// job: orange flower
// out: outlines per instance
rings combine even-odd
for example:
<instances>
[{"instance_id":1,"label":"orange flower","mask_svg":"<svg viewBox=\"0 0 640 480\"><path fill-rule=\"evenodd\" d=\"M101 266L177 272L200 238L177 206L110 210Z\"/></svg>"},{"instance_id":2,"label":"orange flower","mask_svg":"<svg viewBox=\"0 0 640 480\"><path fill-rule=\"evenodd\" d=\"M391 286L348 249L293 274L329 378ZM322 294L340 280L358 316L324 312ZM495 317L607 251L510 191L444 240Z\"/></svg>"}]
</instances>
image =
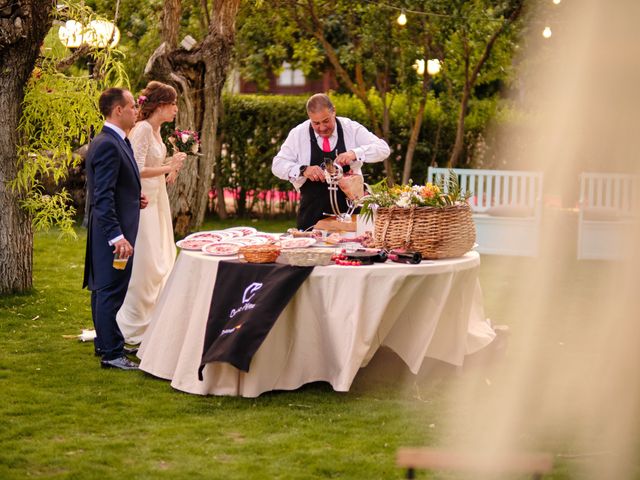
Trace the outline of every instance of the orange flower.
<instances>
[{"instance_id":1,"label":"orange flower","mask_svg":"<svg viewBox=\"0 0 640 480\"><path fill-rule=\"evenodd\" d=\"M427 183L426 185L421 188L420 195L425 199L429 200L433 198L440 193L440 190L438 186L430 183Z\"/></svg>"}]
</instances>

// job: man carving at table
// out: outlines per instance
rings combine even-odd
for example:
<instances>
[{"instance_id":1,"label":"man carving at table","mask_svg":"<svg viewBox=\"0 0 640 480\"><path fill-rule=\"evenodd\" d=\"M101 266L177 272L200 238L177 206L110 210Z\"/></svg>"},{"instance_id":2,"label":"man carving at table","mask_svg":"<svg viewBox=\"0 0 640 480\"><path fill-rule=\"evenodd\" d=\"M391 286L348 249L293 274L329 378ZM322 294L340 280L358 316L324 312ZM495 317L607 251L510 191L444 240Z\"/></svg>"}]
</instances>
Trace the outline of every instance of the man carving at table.
<instances>
[{"instance_id":1,"label":"man carving at table","mask_svg":"<svg viewBox=\"0 0 640 480\"><path fill-rule=\"evenodd\" d=\"M290 181L301 194L300 206L297 219L297 229L305 230L313 226L327 214L332 212L327 184L322 166L326 159L330 159L355 175L361 175L361 167L363 163L380 162L390 155L390 149L386 142L376 136L359 123L344 117L336 117L335 108L328 96L324 94L315 94L308 99L306 108L309 119L294 128L289 134L272 163L272 172L279 178ZM341 212L347 209L345 195L339 189L338 200Z\"/></svg>"}]
</instances>

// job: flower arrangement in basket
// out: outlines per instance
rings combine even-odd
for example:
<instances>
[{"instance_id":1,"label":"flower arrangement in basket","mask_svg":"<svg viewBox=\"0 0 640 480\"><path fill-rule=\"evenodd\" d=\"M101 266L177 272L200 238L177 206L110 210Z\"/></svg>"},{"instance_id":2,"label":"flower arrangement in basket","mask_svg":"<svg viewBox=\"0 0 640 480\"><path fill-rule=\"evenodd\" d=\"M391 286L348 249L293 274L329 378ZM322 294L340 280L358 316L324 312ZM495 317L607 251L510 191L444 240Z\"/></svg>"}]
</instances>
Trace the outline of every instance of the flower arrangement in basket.
<instances>
[{"instance_id":1,"label":"flower arrangement in basket","mask_svg":"<svg viewBox=\"0 0 640 480\"><path fill-rule=\"evenodd\" d=\"M173 148L175 152L182 152L194 155L199 155L200 140L197 132L189 130L175 130L167 139Z\"/></svg>"},{"instance_id":2,"label":"flower arrangement in basket","mask_svg":"<svg viewBox=\"0 0 640 480\"><path fill-rule=\"evenodd\" d=\"M428 183L424 185L395 185L389 188L385 181L371 186L371 194L363 198L362 214L366 220L375 217L374 230L374 243L377 248L395 249L402 248L419 251L425 259L451 258L463 255L473 247L475 240L475 228L467 200L471 193L461 191L456 173L452 171L438 183Z\"/></svg>"}]
</instances>

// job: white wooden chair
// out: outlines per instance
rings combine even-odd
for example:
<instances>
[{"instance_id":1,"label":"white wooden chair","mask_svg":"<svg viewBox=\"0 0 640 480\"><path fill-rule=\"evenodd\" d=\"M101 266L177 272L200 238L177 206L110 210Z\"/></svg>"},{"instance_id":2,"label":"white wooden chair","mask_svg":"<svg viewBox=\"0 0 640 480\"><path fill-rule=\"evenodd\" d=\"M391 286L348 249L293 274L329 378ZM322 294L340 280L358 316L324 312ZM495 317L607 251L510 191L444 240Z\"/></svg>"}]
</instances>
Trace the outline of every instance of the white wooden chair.
<instances>
[{"instance_id":1,"label":"white wooden chair","mask_svg":"<svg viewBox=\"0 0 640 480\"><path fill-rule=\"evenodd\" d=\"M637 224L639 218L640 184L640 176L631 174L594 172L580 174L580 186L577 259L588 259L617 260L623 258L627 249L632 248L633 229Z\"/></svg>"},{"instance_id":2,"label":"white wooden chair","mask_svg":"<svg viewBox=\"0 0 640 480\"><path fill-rule=\"evenodd\" d=\"M543 176L542 172L496 170L454 169L463 191L471 192L470 203L476 228L477 244L477 251L484 254L523 256L537 256L539 248L542 216L542 198ZM433 182L439 181L443 178L448 179L450 169L429 167L428 172L428 181Z\"/></svg>"}]
</instances>

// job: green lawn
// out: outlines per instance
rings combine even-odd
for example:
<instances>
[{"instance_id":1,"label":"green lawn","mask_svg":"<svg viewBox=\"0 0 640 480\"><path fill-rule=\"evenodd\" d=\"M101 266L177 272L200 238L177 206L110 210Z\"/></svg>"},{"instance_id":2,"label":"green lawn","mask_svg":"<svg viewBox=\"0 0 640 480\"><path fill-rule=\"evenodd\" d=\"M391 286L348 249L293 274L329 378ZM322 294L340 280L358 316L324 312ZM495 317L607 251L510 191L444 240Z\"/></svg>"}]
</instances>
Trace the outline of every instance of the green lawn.
<instances>
[{"instance_id":1,"label":"green lawn","mask_svg":"<svg viewBox=\"0 0 640 480\"><path fill-rule=\"evenodd\" d=\"M91 346L62 336L78 334L82 328L91 328L89 293L80 288L82 282L85 236L81 228L78 239L60 238L57 232L39 233L35 239L34 292L0 298L0 479L46 478L115 479L125 478L144 479L336 478L371 479L402 478L403 472L395 466L395 452L399 446L436 445L443 441L440 423L451 407L448 398L452 385L465 381L465 375L455 375L453 369L429 363L417 378L411 377L392 353L375 358L371 367L361 371L349 393L334 393L327 384L311 384L293 392L272 392L255 399L192 396L173 390L168 383L139 372L102 371ZM517 324L517 319L505 318L505 294L532 260L485 257L480 271L487 314L497 323ZM251 223L267 231L283 230L293 222ZM552 478L569 478L570 465L560 461ZM451 478L422 473L420 478ZM207 227L227 226L235 223L231 221Z\"/></svg>"}]
</instances>

